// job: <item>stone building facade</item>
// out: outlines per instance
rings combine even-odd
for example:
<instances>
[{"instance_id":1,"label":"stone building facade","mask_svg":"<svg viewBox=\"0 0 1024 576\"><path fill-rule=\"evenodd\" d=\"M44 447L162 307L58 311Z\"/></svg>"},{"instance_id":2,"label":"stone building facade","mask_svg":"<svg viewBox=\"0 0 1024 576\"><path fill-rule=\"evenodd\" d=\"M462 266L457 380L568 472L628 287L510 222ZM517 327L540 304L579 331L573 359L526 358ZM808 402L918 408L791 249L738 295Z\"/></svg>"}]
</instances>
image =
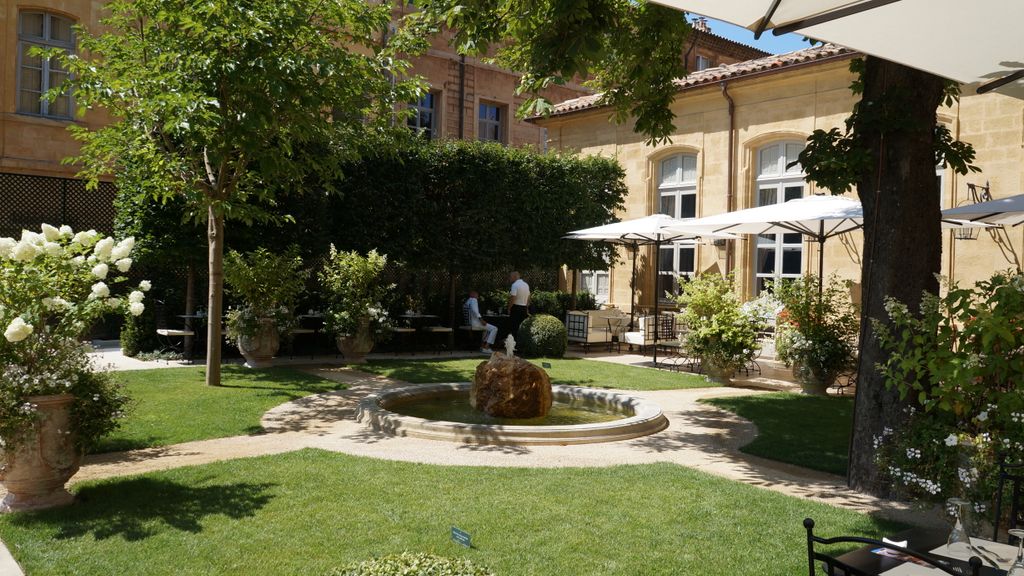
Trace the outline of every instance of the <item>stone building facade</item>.
<instances>
[{"instance_id":1,"label":"stone building facade","mask_svg":"<svg viewBox=\"0 0 1024 576\"><path fill-rule=\"evenodd\" d=\"M856 54L838 46L824 45L791 53L705 69L679 81L679 94L673 106L677 128L670 144L651 147L627 125L616 125L608 121L609 112L596 105L596 96L586 96L558 104L552 117L535 121L547 129L552 148L617 158L625 168L629 195L620 218L629 219L660 212L683 218L707 216L826 191L804 181L800 166L789 167L813 130L842 126L855 101L849 89L853 76L847 67ZM980 194L987 181L993 198L1024 193L1024 101L997 94L964 94L959 104L939 110L939 120L948 125L955 136L974 145L981 173L962 176L941 168L936 169L937 190L944 208L974 202L970 184ZM653 272L653 249L641 250L638 306L652 307L655 295L676 289L678 278L704 272L734 270L741 294L748 298L756 295L765 281L817 272L817 244L789 234L712 244L664 247L660 272ZM975 240L954 239L954 233L944 232L943 275L966 284L990 276L993 271L1019 267L1024 250L1024 230L1016 229L981 231ZM616 307L630 309L630 255L621 253L621 264L608 271L585 271L576 278ZM853 232L825 243L824 271L854 281L854 296L859 297L861 235Z\"/></svg>"}]
</instances>

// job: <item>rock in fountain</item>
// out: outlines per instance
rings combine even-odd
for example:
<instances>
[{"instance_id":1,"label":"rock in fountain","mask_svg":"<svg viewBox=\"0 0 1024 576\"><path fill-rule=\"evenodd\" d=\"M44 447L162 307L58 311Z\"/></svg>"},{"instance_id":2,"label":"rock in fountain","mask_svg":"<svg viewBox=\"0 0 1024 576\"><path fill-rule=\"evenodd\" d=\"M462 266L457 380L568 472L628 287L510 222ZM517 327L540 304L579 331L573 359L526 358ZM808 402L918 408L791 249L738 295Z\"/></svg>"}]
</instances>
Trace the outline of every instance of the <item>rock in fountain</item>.
<instances>
[{"instance_id":1,"label":"rock in fountain","mask_svg":"<svg viewBox=\"0 0 1024 576\"><path fill-rule=\"evenodd\" d=\"M470 393L470 402L473 408L491 416L511 418L533 418L547 415L552 405L552 390L549 377L544 370L520 358L495 352L488 361L482 363L477 367Z\"/></svg>"}]
</instances>

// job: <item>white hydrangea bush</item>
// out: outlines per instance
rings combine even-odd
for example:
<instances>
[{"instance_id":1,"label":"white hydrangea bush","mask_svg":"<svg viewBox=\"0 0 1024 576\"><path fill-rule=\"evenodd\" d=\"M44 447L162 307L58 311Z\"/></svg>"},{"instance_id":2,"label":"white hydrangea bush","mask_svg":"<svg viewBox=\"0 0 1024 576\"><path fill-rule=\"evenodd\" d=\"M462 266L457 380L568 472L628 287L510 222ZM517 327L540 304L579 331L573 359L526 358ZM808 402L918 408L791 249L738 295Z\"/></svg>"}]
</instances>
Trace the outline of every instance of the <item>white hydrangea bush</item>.
<instances>
[{"instance_id":1,"label":"white hydrangea bush","mask_svg":"<svg viewBox=\"0 0 1024 576\"><path fill-rule=\"evenodd\" d=\"M130 289L123 275L131 269L134 239L130 237L118 241L101 235L94 230L75 232L68 226L56 227L44 223L39 232L24 230L19 238L0 238L0 328L3 332L0 349L0 447L9 447L17 442L37 415L32 396L68 393L77 397L72 409L79 444L84 448L114 427L127 400L105 376L95 373L86 353L86 344L82 341L92 324L105 315L127 313L138 315L145 310L145 293L152 286L146 281Z\"/></svg>"}]
</instances>

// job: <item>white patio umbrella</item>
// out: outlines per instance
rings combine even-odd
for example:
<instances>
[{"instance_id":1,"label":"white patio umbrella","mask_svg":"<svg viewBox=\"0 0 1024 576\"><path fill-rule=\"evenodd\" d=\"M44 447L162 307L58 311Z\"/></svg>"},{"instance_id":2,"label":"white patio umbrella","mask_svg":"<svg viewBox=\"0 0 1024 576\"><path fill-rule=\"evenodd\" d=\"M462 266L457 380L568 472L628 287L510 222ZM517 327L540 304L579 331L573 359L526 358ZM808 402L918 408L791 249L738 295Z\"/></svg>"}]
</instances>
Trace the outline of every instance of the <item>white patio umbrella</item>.
<instances>
[{"instance_id":1,"label":"white patio umbrella","mask_svg":"<svg viewBox=\"0 0 1024 576\"><path fill-rule=\"evenodd\" d=\"M1019 0L978 0L968 3L957 0L653 0L657 3L732 23L750 29L757 35L769 28L776 34L795 32L820 40L837 44L969 85L980 93L991 89L1024 100L1024 44L1020 37L1020 26L1024 19L1024 3Z\"/></svg>"},{"instance_id":2,"label":"white patio umbrella","mask_svg":"<svg viewBox=\"0 0 1024 576\"><path fill-rule=\"evenodd\" d=\"M944 219L960 219L975 222L982 222L991 224L1016 226L1024 223L1024 194L943 210L942 214Z\"/></svg>"},{"instance_id":3,"label":"white patio umbrella","mask_svg":"<svg viewBox=\"0 0 1024 576\"><path fill-rule=\"evenodd\" d=\"M655 291L657 291L658 272L660 268L660 247L665 244L680 242L696 243L706 239L734 239L738 237L728 233L719 233L709 230L692 231L686 225L693 220L681 220L662 214L653 215L571 232L565 235L567 239L608 242L632 247L633 253L631 308L631 325L633 321L635 304L637 251L640 246L649 245L655 246ZM655 292L654 307L655 324L653 361L657 364L657 357L659 297Z\"/></svg>"}]
</instances>

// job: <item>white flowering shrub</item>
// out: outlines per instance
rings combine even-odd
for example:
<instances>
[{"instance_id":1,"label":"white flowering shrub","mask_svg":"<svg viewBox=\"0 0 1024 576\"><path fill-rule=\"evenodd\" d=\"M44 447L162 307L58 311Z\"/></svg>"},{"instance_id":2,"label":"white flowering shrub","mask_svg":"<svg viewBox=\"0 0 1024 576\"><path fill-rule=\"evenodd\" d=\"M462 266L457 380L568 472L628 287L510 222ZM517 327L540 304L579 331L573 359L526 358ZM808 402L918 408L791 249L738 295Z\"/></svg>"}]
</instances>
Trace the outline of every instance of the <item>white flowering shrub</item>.
<instances>
[{"instance_id":1,"label":"white flowering shrub","mask_svg":"<svg viewBox=\"0 0 1024 576\"><path fill-rule=\"evenodd\" d=\"M386 305L393 297L394 284L384 283L382 276L387 264L387 257L372 250L364 257L356 251L338 252L332 244L329 258L320 274L324 299L327 304L325 315L325 325L329 331L342 335L356 334L361 326L367 326L377 340L383 339L388 334L387 330L391 325Z\"/></svg>"},{"instance_id":2,"label":"white flowering shrub","mask_svg":"<svg viewBox=\"0 0 1024 576\"><path fill-rule=\"evenodd\" d=\"M858 311L852 302L846 286L833 275L823 286L819 295L817 277L810 275L778 284L774 289L785 307L779 316L776 332L777 355L788 366L793 366L797 376L819 378L830 383L841 373L853 366L856 356L856 339L859 327Z\"/></svg>"},{"instance_id":3,"label":"white flowering shrub","mask_svg":"<svg viewBox=\"0 0 1024 576\"><path fill-rule=\"evenodd\" d=\"M918 314L913 314L905 305L890 299L886 304L892 327L876 322L876 330L890 358L878 368L885 374L888 386L898 389L902 398L909 402L906 425L895 431L889 430L875 441L880 466L891 476L897 486L912 495L936 501L955 496L971 499L977 512L990 509L999 459L1018 461L1024 458L1024 274L1000 273L968 290L951 285L945 297L926 294Z\"/></svg>"},{"instance_id":4,"label":"white flowering shrub","mask_svg":"<svg viewBox=\"0 0 1024 576\"><path fill-rule=\"evenodd\" d=\"M38 415L30 400L32 396L69 393L77 397L72 409L77 440L83 449L114 428L127 400L105 375L94 373L81 339L93 323L105 314L116 313L142 314L147 282L123 295L114 292L126 280L119 275L131 269L133 238L116 241L92 231L74 233L69 227L56 227L44 224L39 232L23 231L20 239L0 238L0 322L4 336L0 341L0 441L4 447L15 446Z\"/></svg>"},{"instance_id":5,"label":"white flowering shrub","mask_svg":"<svg viewBox=\"0 0 1024 576\"><path fill-rule=\"evenodd\" d=\"M683 309L680 318L687 328L686 339L687 349L699 358L706 365L728 370L738 370L757 355L757 333L764 328L763 318L757 315L749 315L744 310L734 289L734 281L731 275L727 277L714 273L707 273L688 281L680 281L681 291L677 301Z\"/></svg>"},{"instance_id":6,"label":"white flowering shrub","mask_svg":"<svg viewBox=\"0 0 1024 576\"><path fill-rule=\"evenodd\" d=\"M259 249L243 254L236 251L229 252L225 257L224 266L226 288L231 295L240 299L241 306L228 310L225 336L230 340L236 340L242 336L253 337L260 332L262 319L271 319L280 335L286 336L295 325L294 309L297 299L302 292L309 274L303 267L303 262L294 248L283 254L276 254L264 248Z\"/></svg>"}]
</instances>

